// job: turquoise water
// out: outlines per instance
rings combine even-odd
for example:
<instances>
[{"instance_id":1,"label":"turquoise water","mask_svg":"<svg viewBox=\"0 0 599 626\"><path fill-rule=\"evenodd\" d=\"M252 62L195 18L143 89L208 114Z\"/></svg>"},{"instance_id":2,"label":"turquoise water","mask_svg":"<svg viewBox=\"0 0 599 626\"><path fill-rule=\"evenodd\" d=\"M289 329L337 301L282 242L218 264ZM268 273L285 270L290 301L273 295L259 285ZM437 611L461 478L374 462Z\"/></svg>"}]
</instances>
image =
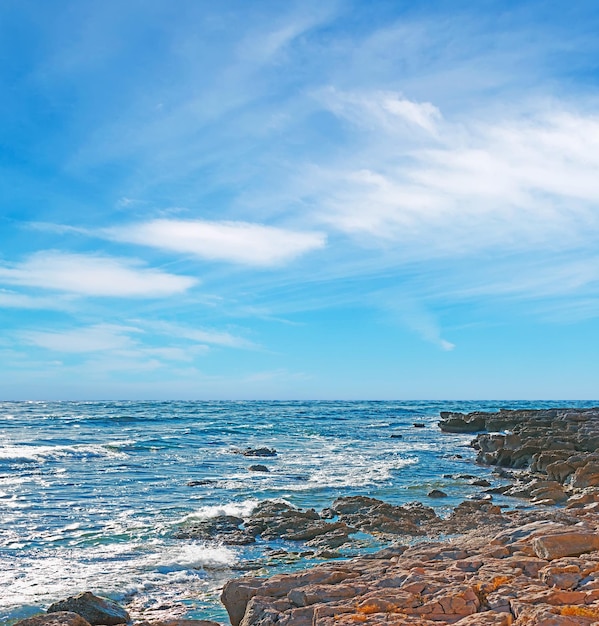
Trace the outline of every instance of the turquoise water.
<instances>
[{"instance_id":1,"label":"turquoise water","mask_svg":"<svg viewBox=\"0 0 599 626\"><path fill-rule=\"evenodd\" d=\"M594 406L597 402L560 402L36 402L0 403L0 624L40 611L53 601L87 589L144 607L176 605L187 616L226 619L218 600L218 588L227 579L252 566L262 575L314 563L314 559L292 563L266 560L263 543L248 547L230 547L208 542L177 539L174 535L185 521L224 513L247 515L259 501L278 498L299 507L325 508L339 495L363 494L400 504L417 499L442 510L480 492L466 481L443 478L443 474L470 473L494 480L488 468L473 466L474 452L468 445L471 435L443 435L436 426L440 411L561 406ZM279 454L273 458L247 458L232 451L247 447L273 446ZM348 549L348 555L375 547L376 542L366 537ZM426 497L431 488L441 488L450 496L441 502ZM249 472L248 466L257 462L269 466L270 473ZM189 481L210 480L209 484L191 487ZM414 422L425 422L426 428L414 428Z\"/></svg>"}]
</instances>

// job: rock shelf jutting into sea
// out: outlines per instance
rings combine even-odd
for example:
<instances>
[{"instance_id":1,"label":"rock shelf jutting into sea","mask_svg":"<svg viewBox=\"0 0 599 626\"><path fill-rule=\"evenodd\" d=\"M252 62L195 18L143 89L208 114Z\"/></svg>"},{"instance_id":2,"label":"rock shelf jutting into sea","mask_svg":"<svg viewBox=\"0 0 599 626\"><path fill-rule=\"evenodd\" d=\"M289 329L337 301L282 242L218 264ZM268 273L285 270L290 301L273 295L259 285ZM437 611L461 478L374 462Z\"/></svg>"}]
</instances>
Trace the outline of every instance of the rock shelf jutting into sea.
<instances>
[{"instance_id":1,"label":"rock shelf jutting into sea","mask_svg":"<svg viewBox=\"0 0 599 626\"><path fill-rule=\"evenodd\" d=\"M0 403L0 624L11 624L39 613L62 599L89 591L117 602L135 624L197 619L246 626L374 623L415 624L591 624L599 622L599 533L599 414L590 402L106 402L27 403ZM81 623L72 614L54 613L55 623Z\"/></svg>"}]
</instances>

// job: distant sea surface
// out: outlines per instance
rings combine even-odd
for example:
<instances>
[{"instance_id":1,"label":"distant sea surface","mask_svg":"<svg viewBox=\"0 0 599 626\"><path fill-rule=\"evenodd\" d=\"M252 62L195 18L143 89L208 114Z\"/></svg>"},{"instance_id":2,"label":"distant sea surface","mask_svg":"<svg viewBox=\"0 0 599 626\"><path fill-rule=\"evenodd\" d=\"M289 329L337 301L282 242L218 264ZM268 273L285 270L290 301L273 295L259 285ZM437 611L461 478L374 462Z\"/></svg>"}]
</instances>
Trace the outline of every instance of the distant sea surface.
<instances>
[{"instance_id":1,"label":"distant sea surface","mask_svg":"<svg viewBox=\"0 0 599 626\"><path fill-rule=\"evenodd\" d=\"M314 564L314 559L269 559L268 548L298 549L286 542L231 547L203 541L176 538L177 530L190 521L227 513L246 517L260 500L281 500L300 507L324 508L341 495L367 495L397 504L418 500L444 511L466 498L480 494L480 488L444 475L467 473L494 480L489 468L473 465L475 454L468 444L473 436L442 434L437 426L440 412L564 406L594 406L598 402L10 402L0 403L0 621L3 625L46 608L50 603L86 589L149 608L176 605L190 618L227 619L218 599L218 588L226 580L253 568L260 576ZM233 453L235 449L265 446L277 449L276 458L252 458ZM352 546L348 555L378 548L375 542L366 538ZM432 501L426 494L433 488L445 490L449 498ZM247 471L255 462L268 466L269 473ZM208 482L190 487L192 481Z\"/></svg>"}]
</instances>

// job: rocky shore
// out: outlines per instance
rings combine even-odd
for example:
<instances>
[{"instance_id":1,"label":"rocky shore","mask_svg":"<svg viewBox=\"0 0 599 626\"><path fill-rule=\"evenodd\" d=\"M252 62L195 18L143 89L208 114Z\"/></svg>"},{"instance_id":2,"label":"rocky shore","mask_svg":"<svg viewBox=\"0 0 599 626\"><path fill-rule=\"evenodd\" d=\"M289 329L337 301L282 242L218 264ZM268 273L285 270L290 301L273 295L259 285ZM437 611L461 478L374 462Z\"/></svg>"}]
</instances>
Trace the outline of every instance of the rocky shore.
<instances>
[{"instance_id":1,"label":"rocky shore","mask_svg":"<svg viewBox=\"0 0 599 626\"><path fill-rule=\"evenodd\" d=\"M552 409L482 413L441 413L440 429L448 433L473 433L478 463L497 467L495 471L504 484L494 487L480 480L479 487L487 487L479 499L465 501L444 518L420 502L397 506L364 496L340 497L323 511L300 510L280 502L262 502L247 519L225 515L201 521L193 521L181 527L178 536L183 539L207 539L231 545L244 545L267 539L298 543L298 554L330 561L307 570L265 578L248 576L227 582L221 597L233 626L328 626L360 623L381 624L537 625L542 626L599 624L599 409ZM50 606L49 613L21 621L16 626L81 626L133 622L125 610L89 593ZM339 562L339 549L352 545L356 533L366 533L389 546L373 554ZM148 620L133 614L135 626L211 626L215 623L200 620L162 619ZM527 509L506 511L492 502L497 494L527 499ZM84 606L107 603L100 618Z\"/></svg>"},{"instance_id":2,"label":"rocky shore","mask_svg":"<svg viewBox=\"0 0 599 626\"><path fill-rule=\"evenodd\" d=\"M535 504L544 505L564 504L568 507L575 507L599 501L598 491L599 483L599 408L589 409L553 409L534 411L523 411L503 410L496 413L441 413L440 428L446 432L480 432L471 444L478 452L477 459L478 463L510 469L497 472L515 484L491 491L510 496L528 498Z\"/></svg>"},{"instance_id":3,"label":"rocky shore","mask_svg":"<svg viewBox=\"0 0 599 626\"><path fill-rule=\"evenodd\" d=\"M537 411L501 411L497 413L441 413L440 428L446 432L478 433L472 444L478 452L478 463L498 466L499 475L512 481L506 486L487 490L487 497L497 493L528 499L537 509L503 512L499 507L484 501L463 502L447 519L440 519L423 507L410 528L390 505L373 505L369 512L348 498L332 507L338 518L361 528L396 533L404 540L371 556L333 565L327 564L306 571L263 579L248 577L228 582L221 597L234 626L343 626L347 624L410 624L421 626L440 624L506 626L513 625L562 626L599 624L599 409L553 409ZM461 533L445 541L406 542L409 537L420 534L430 537ZM377 512L383 509L390 525L382 524ZM352 518L361 511L365 517Z\"/></svg>"}]
</instances>

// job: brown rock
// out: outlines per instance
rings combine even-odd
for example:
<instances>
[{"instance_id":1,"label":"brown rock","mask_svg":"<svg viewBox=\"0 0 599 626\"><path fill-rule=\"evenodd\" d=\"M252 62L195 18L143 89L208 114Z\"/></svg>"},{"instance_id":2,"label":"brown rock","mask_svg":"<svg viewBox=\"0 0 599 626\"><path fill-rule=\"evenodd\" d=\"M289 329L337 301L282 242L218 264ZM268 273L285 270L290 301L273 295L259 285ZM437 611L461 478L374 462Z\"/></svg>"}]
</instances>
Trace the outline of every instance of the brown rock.
<instances>
[{"instance_id":1,"label":"brown rock","mask_svg":"<svg viewBox=\"0 0 599 626\"><path fill-rule=\"evenodd\" d=\"M485 611L485 612L473 614L455 622L455 626L511 626L513 623L513 617L511 613L491 611Z\"/></svg>"},{"instance_id":2,"label":"brown rock","mask_svg":"<svg viewBox=\"0 0 599 626\"><path fill-rule=\"evenodd\" d=\"M551 560L569 556L578 556L582 554L591 552L595 550L599 550L599 533L581 532L567 532L567 533L539 536L532 540L532 548L537 556L544 559Z\"/></svg>"},{"instance_id":3,"label":"brown rock","mask_svg":"<svg viewBox=\"0 0 599 626\"><path fill-rule=\"evenodd\" d=\"M539 576L542 581L550 586L565 590L570 590L577 586L583 577L579 566L575 564L561 564L556 560L550 565L539 570Z\"/></svg>"},{"instance_id":4,"label":"brown rock","mask_svg":"<svg viewBox=\"0 0 599 626\"><path fill-rule=\"evenodd\" d=\"M130 617L126 610L115 602L109 599L96 596L90 592L83 593L52 604L47 610L48 613L67 611L76 613L85 619L93 626L114 626L126 623L130 621Z\"/></svg>"},{"instance_id":5,"label":"brown rock","mask_svg":"<svg viewBox=\"0 0 599 626\"><path fill-rule=\"evenodd\" d=\"M572 479L571 486L574 488L584 488L588 487L599 486L599 463L594 462L590 462L576 470Z\"/></svg>"}]
</instances>

